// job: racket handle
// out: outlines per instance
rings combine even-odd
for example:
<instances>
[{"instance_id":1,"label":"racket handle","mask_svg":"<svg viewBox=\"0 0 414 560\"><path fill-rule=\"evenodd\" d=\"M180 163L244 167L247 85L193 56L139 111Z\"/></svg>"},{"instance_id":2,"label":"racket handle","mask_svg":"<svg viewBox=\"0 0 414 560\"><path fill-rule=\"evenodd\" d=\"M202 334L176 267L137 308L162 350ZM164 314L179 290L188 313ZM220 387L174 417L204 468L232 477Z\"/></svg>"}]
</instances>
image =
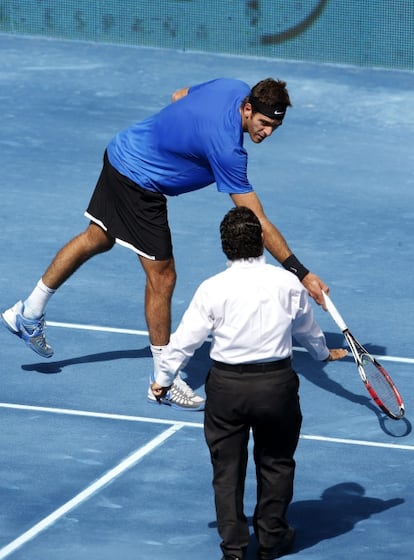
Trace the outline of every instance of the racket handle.
<instances>
[{"instance_id":1,"label":"racket handle","mask_svg":"<svg viewBox=\"0 0 414 560\"><path fill-rule=\"evenodd\" d=\"M330 298L327 293L323 292L322 292L324 296L326 307L332 318L342 332L343 332L349 329L348 328L344 320Z\"/></svg>"}]
</instances>

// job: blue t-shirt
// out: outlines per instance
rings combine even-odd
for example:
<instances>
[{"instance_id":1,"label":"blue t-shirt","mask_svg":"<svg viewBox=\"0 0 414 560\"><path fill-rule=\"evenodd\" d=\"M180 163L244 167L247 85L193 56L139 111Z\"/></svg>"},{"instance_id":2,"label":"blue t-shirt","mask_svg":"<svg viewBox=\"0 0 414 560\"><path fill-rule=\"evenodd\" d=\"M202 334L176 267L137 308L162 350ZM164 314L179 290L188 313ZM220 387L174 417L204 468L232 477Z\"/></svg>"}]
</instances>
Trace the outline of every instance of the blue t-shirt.
<instances>
[{"instance_id":1,"label":"blue t-shirt","mask_svg":"<svg viewBox=\"0 0 414 560\"><path fill-rule=\"evenodd\" d=\"M247 179L247 153L243 146L243 134L240 110L241 102L250 92L249 86L242 81L231 79L217 79L190 88L188 94L176 102L169 105L156 114L120 132L112 139L107 148L109 161L119 172L146 189L171 196L200 189L215 182L219 191L227 193L245 193L254 190Z\"/></svg>"}]
</instances>

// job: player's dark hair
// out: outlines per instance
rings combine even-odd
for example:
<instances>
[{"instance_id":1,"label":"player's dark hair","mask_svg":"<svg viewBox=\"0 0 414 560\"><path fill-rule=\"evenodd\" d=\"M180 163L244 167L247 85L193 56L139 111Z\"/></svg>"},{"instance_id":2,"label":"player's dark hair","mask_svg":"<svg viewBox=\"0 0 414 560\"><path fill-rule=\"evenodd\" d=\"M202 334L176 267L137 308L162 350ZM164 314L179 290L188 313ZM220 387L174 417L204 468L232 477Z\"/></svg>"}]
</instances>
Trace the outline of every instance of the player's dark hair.
<instances>
[{"instance_id":1,"label":"player's dark hair","mask_svg":"<svg viewBox=\"0 0 414 560\"><path fill-rule=\"evenodd\" d=\"M229 260L245 259L258 257L262 255L264 248L261 225L254 212L246 207L241 206L231 209L225 216L220 225L220 231L222 247L224 253Z\"/></svg>"},{"instance_id":2,"label":"player's dark hair","mask_svg":"<svg viewBox=\"0 0 414 560\"><path fill-rule=\"evenodd\" d=\"M259 82L252 88L249 96L245 99L243 103L249 102L249 98L252 97L258 100L262 104L269 106L273 106L282 105L286 108L291 106L291 102L289 96L286 86L286 82L281 80L276 80L272 78L268 78Z\"/></svg>"}]
</instances>

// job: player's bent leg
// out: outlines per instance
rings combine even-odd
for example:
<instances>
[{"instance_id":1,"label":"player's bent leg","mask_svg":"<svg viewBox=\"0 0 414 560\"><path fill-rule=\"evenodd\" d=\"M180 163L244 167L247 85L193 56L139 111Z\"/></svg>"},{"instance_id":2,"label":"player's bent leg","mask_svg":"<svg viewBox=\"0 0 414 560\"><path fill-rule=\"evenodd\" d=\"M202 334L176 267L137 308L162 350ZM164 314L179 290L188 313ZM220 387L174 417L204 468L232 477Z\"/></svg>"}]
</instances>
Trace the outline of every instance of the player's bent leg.
<instances>
[{"instance_id":1,"label":"player's bent leg","mask_svg":"<svg viewBox=\"0 0 414 560\"><path fill-rule=\"evenodd\" d=\"M83 263L96 254L104 252L112 248L115 242L101 227L91 223L85 231L70 241L59 251L46 271L42 278L44 285L54 291L62 285ZM36 317L25 317L25 304L19 300L15 305L3 312L1 316L4 326L11 332L23 340L28 347L43 357L50 358L54 352L51 346L47 343L45 333L45 316L43 311ZM35 288L30 297L36 297L36 288Z\"/></svg>"},{"instance_id":2,"label":"player's bent leg","mask_svg":"<svg viewBox=\"0 0 414 560\"><path fill-rule=\"evenodd\" d=\"M58 289L62 284L88 260L95 255L108 251L113 247L115 240L106 232L101 227L94 223L90 223L84 231L70 241L58 252L45 272L42 278L45 285L54 290Z\"/></svg>"},{"instance_id":3,"label":"player's bent leg","mask_svg":"<svg viewBox=\"0 0 414 560\"><path fill-rule=\"evenodd\" d=\"M158 404L150 388L150 384L154 381L159 361L161 359L162 349L168 344L171 330L171 301L176 279L175 267L173 258L161 261L154 261L140 256L141 263L146 274L145 308L146 318L154 363L154 373L150 374L147 400L151 403ZM176 408L195 411L204 410L204 398L194 393L190 386L185 382L179 373L167 395L162 399L160 403Z\"/></svg>"}]
</instances>

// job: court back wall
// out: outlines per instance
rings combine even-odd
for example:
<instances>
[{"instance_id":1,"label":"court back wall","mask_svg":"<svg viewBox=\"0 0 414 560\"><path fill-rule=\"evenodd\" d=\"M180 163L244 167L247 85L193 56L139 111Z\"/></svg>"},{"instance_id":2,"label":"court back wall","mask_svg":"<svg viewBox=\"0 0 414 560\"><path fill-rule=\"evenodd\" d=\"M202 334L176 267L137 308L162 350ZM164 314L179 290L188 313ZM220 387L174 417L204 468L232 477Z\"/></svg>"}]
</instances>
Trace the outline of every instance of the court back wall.
<instances>
[{"instance_id":1,"label":"court back wall","mask_svg":"<svg viewBox=\"0 0 414 560\"><path fill-rule=\"evenodd\" d=\"M96 41L155 47L301 60L414 70L414 0L20 0L0 0L0 31L8 33L39 35L69 39Z\"/></svg>"}]
</instances>

